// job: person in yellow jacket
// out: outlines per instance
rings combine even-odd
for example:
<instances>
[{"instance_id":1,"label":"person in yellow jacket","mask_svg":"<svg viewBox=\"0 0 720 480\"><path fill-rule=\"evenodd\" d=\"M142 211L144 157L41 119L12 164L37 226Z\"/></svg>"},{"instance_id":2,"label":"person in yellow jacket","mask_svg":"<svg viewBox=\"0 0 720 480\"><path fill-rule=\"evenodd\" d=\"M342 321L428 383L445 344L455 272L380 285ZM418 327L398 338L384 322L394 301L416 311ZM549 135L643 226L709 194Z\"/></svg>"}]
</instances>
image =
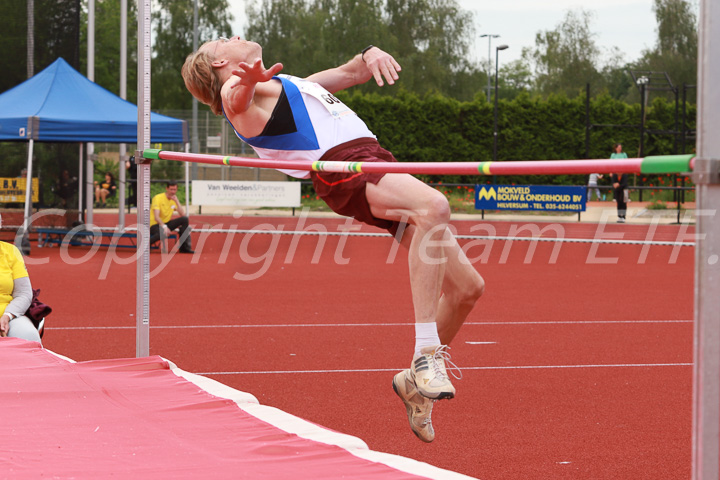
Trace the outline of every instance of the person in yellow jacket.
<instances>
[{"instance_id":1,"label":"person in yellow jacket","mask_svg":"<svg viewBox=\"0 0 720 480\"><path fill-rule=\"evenodd\" d=\"M189 220L185 213L183 208L177 198L177 182L171 181L166 186L165 192L158 194L153 197L151 205L150 224L150 243L151 245L159 240L161 234L160 229L162 229L166 238L171 231L178 230L180 237L181 246L178 252L185 253L193 253L190 233Z\"/></svg>"},{"instance_id":2,"label":"person in yellow jacket","mask_svg":"<svg viewBox=\"0 0 720 480\"><path fill-rule=\"evenodd\" d=\"M20 338L31 341L40 342L41 338L39 332L33 323L25 314L31 303L33 294L30 279L22 255L17 247L13 243L0 242L0 313L0 336Z\"/></svg>"}]
</instances>

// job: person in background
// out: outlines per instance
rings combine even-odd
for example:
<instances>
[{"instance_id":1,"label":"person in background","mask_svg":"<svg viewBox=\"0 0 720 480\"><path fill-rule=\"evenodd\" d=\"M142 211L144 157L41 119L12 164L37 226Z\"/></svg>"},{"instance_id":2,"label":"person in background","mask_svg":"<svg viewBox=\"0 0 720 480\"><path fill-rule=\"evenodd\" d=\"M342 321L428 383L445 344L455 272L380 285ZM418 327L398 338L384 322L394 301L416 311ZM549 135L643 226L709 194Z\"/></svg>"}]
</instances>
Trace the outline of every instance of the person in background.
<instances>
[{"instance_id":1,"label":"person in background","mask_svg":"<svg viewBox=\"0 0 720 480\"><path fill-rule=\"evenodd\" d=\"M618 223L623 223L626 221L627 203L629 202L627 174L611 174L611 181L613 188L614 199L617 203ZM628 158L627 154L623 151L622 145L616 142L613 146L613 152L610 157L610 159L624 159Z\"/></svg>"},{"instance_id":2,"label":"person in background","mask_svg":"<svg viewBox=\"0 0 720 480\"><path fill-rule=\"evenodd\" d=\"M133 155L125 162L126 168L129 175L127 182L129 193L128 197L129 201L128 206L137 206L137 166L134 155Z\"/></svg>"},{"instance_id":3,"label":"person in background","mask_svg":"<svg viewBox=\"0 0 720 480\"><path fill-rule=\"evenodd\" d=\"M587 201L591 201L594 192L598 200L602 200L600 191L598 187L598 180L603 178L602 174L593 173L589 175L588 187L587 192Z\"/></svg>"},{"instance_id":4,"label":"person in background","mask_svg":"<svg viewBox=\"0 0 720 480\"><path fill-rule=\"evenodd\" d=\"M623 152L623 148L621 143L615 143L613 146L613 153L611 153L610 159L624 159L628 158L627 153Z\"/></svg>"},{"instance_id":5,"label":"person in background","mask_svg":"<svg viewBox=\"0 0 720 480\"><path fill-rule=\"evenodd\" d=\"M99 183L95 181L95 193L96 207L105 208L107 198L114 196L117 188L114 178L113 174L110 172L105 172L105 180Z\"/></svg>"},{"instance_id":6,"label":"person in background","mask_svg":"<svg viewBox=\"0 0 720 480\"><path fill-rule=\"evenodd\" d=\"M32 301L32 286L22 255L17 247L13 244L0 241L0 309L3 313L0 317L0 337L14 337L37 342L41 342L40 334L30 319L25 315ZM0 227L2 222L0 217Z\"/></svg>"},{"instance_id":7,"label":"person in background","mask_svg":"<svg viewBox=\"0 0 720 480\"><path fill-rule=\"evenodd\" d=\"M192 249L189 222L182 206L177 197L178 183L170 180L166 186L165 192L158 194L153 197L151 205L150 224L150 243L151 245L160 240L161 236L160 228L164 234L165 238L173 231L177 229L182 243L179 250L180 253L195 253Z\"/></svg>"},{"instance_id":8,"label":"person in background","mask_svg":"<svg viewBox=\"0 0 720 480\"><path fill-rule=\"evenodd\" d=\"M60 201L61 208L68 208L77 190L77 177L71 177L69 171L65 168L62 172L57 184L56 190L56 194Z\"/></svg>"}]
</instances>

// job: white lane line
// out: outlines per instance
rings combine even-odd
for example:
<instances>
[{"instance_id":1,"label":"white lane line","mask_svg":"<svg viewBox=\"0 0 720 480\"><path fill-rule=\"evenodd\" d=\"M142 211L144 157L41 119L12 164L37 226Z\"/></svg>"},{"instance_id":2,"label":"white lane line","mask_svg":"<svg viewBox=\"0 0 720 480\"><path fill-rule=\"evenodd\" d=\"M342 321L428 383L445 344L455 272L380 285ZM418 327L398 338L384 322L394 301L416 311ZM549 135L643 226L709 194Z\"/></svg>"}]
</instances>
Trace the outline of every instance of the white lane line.
<instances>
[{"instance_id":1,"label":"white lane line","mask_svg":"<svg viewBox=\"0 0 720 480\"><path fill-rule=\"evenodd\" d=\"M578 365L541 365L519 366L496 366L474 367L462 367L461 370L507 370L540 369L602 368L632 368L692 366L694 363L659 363L657 364L600 364ZM396 372L404 369L400 367L392 369L337 369L315 370L292 370L270 371L243 371L221 372L194 372L199 375L244 375L267 374L297 374L340 373L357 373L380 372Z\"/></svg>"},{"instance_id":2,"label":"white lane line","mask_svg":"<svg viewBox=\"0 0 720 480\"><path fill-rule=\"evenodd\" d=\"M254 324L232 325L172 325L168 326L150 325L150 329L174 329L229 328L257 328L326 327L386 327L413 326L415 323L344 323L340 324ZM693 320L628 320L606 321L537 321L503 322L499 321L479 322L466 322L463 326L477 326L498 325L502 326L527 325L554 325L565 324L576 325L613 324L661 324L684 323L693 323ZM89 326L67 327L46 327L46 330L118 330L129 329L135 330L136 326Z\"/></svg>"},{"instance_id":3,"label":"white lane line","mask_svg":"<svg viewBox=\"0 0 720 480\"><path fill-rule=\"evenodd\" d=\"M696 242L688 241L682 241L634 240L595 238L575 238L528 236L491 236L460 234L455 233L456 239L483 240L519 241L544 242L577 243L615 244L638 245L669 246L695 246ZM212 233L230 233L305 236L332 236L355 237L383 237L392 238L391 234L384 232L349 232L345 231L337 232L330 231L320 232L312 230L290 230L286 231L273 229L237 229L211 228L199 228L193 231ZM137 228L126 228L127 231L136 231ZM115 230L109 227L105 227L100 230Z\"/></svg>"},{"instance_id":4,"label":"white lane line","mask_svg":"<svg viewBox=\"0 0 720 480\"><path fill-rule=\"evenodd\" d=\"M471 345L488 345L497 344L497 342L492 342L488 341L484 342L480 341L467 341L464 343Z\"/></svg>"}]
</instances>

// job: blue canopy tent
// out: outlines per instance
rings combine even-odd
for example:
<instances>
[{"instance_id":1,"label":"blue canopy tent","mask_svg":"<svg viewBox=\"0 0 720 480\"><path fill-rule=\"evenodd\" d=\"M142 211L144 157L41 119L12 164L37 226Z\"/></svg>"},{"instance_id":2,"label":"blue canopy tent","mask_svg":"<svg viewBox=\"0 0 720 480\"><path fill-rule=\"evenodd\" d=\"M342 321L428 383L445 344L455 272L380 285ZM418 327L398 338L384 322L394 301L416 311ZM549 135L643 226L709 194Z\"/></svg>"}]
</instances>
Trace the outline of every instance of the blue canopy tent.
<instances>
[{"instance_id":1,"label":"blue canopy tent","mask_svg":"<svg viewBox=\"0 0 720 480\"><path fill-rule=\"evenodd\" d=\"M58 58L55 62L28 80L0 94L0 141L29 141L28 168L28 178L32 178L32 154L33 142L84 142L137 143L138 110L136 105L124 100L91 81L75 70L63 58ZM187 122L152 112L150 120L151 143L188 143ZM24 226L26 230L30 209L30 187L26 194Z\"/></svg>"},{"instance_id":2,"label":"blue canopy tent","mask_svg":"<svg viewBox=\"0 0 720 480\"><path fill-rule=\"evenodd\" d=\"M86 142L137 143L137 106L117 96L91 81L75 70L63 58L58 58L55 62L28 80L0 95L0 141ZM151 117L151 143L187 143L187 125L185 121L153 113Z\"/></svg>"}]
</instances>

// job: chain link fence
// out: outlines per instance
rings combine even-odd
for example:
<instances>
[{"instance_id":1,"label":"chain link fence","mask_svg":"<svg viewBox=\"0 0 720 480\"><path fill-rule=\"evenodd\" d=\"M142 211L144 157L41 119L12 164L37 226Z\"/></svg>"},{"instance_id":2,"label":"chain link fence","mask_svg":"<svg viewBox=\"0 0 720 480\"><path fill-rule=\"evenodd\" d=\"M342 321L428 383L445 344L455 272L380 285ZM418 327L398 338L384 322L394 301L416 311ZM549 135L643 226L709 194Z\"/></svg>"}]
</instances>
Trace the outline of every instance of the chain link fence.
<instances>
[{"instance_id":1,"label":"chain link fence","mask_svg":"<svg viewBox=\"0 0 720 480\"><path fill-rule=\"evenodd\" d=\"M198 153L250 157L257 157L252 148L238 138L231 126L223 117L217 116L207 110L199 111L197 128L198 142ZM287 179L286 175L275 170L239 167L197 164L193 163L191 167L191 180L231 180L282 181ZM192 146L193 125L192 110L166 110L158 113L187 121Z\"/></svg>"}]
</instances>

